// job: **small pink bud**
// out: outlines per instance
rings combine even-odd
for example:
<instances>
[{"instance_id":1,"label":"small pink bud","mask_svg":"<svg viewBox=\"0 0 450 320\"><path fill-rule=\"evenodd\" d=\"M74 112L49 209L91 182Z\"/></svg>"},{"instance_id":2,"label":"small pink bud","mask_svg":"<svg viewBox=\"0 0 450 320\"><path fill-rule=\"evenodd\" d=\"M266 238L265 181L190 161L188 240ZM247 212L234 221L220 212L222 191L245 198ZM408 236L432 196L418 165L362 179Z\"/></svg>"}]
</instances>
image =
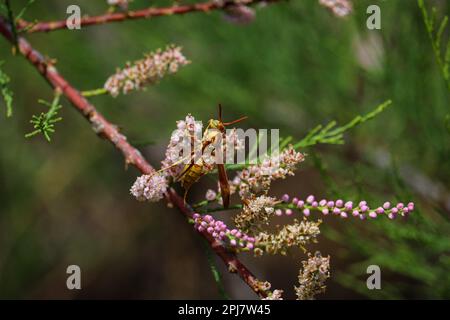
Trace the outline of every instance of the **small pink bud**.
<instances>
[{"instance_id":1,"label":"small pink bud","mask_svg":"<svg viewBox=\"0 0 450 320\"><path fill-rule=\"evenodd\" d=\"M360 214L359 216L360 220L365 220L366 218L367 217L363 214Z\"/></svg>"},{"instance_id":2,"label":"small pink bud","mask_svg":"<svg viewBox=\"0 0 450 320\"><path fill-rule=\"evenodd\" d=\"M372 210L369 214L369 217L373 218L377 218L377 213L373 211Z\"/></svg>"},{"instance_id":3,"label":"small pink bud","mask_svg":"<svg viewBox=\"0 0 450 320\"><path fill-rule=\"evenodd\" d=\"M292 199L292 203L295 205L297 205L297 204L299 200L299 199L295 197Z\"/></svg>"},{"instance_id":4,"label":"small pink bud","mask_svg":"<svg viewBox=\"0 0 450 320\"><path fill-rule=\"evenodd\" d=\"M289 200L289 195L288 194L284 194L281 199L282 199L283 202L288 202Z\"/></svg>"},{"instance_id":5,"label":"small pink bud","mask_svg":"<svg viewBox=\"0 0 450 320\"><path fill-rule=\"evenodd\" d=\"M334 208L333 211L333 213L337 215L341 213L341 210L338 208Z\"/></svg>"},{"instance_id":6,"label":"small pink bud","mask_svg":"<svg viewBox=\"0 0 450 320\"><path fill-rule=\"evenodd\" d=\"M200 214L196 213L193 214L193 219L197 219L200 218Z\"/></svg>"},{"instance_id":7,"label":"small pink bud","mask_svg":"<svg viewBox=\"0 0 450 320\"><path fill-rule=\"evenodd\" d=\"M388 218L392 220L396 218L396 214L395 214L391 212L391 213L388 214Z\"/></svg>"},{"instance_id":8,"label":"small pink bud","mask_svg":"<svg viewBox=\"0 0 450 320\"><path fill-rule=\"evenodd\" d=\"M303 211L304 216L309 216L310 214L310 210L307 208L306 207Z\"/></svg>"},{"instance_id":9,"label":"small pink bud","mask_svg":"<svg viewBox=\"0 0 450 320\"><path fill-rule=\"evenodd\" d=\"M311 205L313 208L317 208L318 206L318 202L317 201L313 201Z\"/></svg>"},{"instance_id":10,"label":"small pink bud","mask_svg":"<svg viewBox=\"0 0 450 320\"><path fill-rule=\"evenodd\" d=\"M395 214L399 213L398 212L398 209L395 207L391 209L391 212Z\"/></svg>"},{"instance_id":11,"label":"small pink bud","mask_svg":"<svg viewBox=\"0 0 450 320\"><path fill-rule=\"evenodd\" d=\"M330 208L330 209L334 207L334 201L329 201L327 204L328 208Z\"/></svg>"},{"instance_id":12,"label":"small pink bud","mask_svg":"<svg viewBox=\"0 0 450 320\"><path fill-rule=\"evenodd\" d=\"M368 211L369 207L368 209L368 206L364 205L360 207L360 211L363 213L367 211Z\"/></svg>"},{"instance_id":13,"label":"small pink bud","mask_svg":"<svg viewBox=\"0 0 450 320\"><path fill-rule=\"evenodd\" d=\"M336 201L336 207L340 208L341 207L342 207L344 203L343 200L340 199Z\"/></svg>"},{"instance_id":14,"label":"small pink bud","mask_svg":"<svg viewBox=\"0 0 450 320\"><path fill-rule=\"evenodd\" d=\"M346 212L344 211L342 212L341 212L340 216L343 218L347 218L348 216Z\"/></svg>"},{"instance_id":15,"label":"small pink bud","mask_svg":"<svg viewBox=\"0 0 450 320\"><path fill-rule=\"evenodd\" d=\"M376 209L376 213L379 214L383 214L384 213L384 209L381 207L380 207Z\"/></svg>"},{"instance_id":16,"label":"small pink bud","mask_svg":"<svg viewBox=\"0 0 450 320\"><path fill-rule=\"evenodd\" d=\"M327 204L327 200L323 199L319 202L319 205L323 207L324 206Z\"/></svg>"},{"instance_id":17,"label":"small pink bud","mask_svg":"<svg viewBox=\"0 0 450 320\"><path fill-rule=\"evenodd\" d=\"M235 239L231 239L233 240L230 240L230 245L232 246L236 246L237 244L236 240Z\"/></svg>"},{"instance_id":18,"label":"small pink bud","mask_svg":"<svg viewBox=\"0 0 450 320\"><path fill-rule=\"evenodd\" d=\"M235 229L232 229L230 233L232 234L230 235L234 235L233 236L237 234L235 233L239 232Z\"/></svg>"},{"instance_id":19,"label":"small pink bud","mask_svg":"<svg viewBox=\"0 0 450 320\"><path fill-rule=\"evenodd\" d=\"M349 202L346 202L344 206L346 210L352 210L353 206L353 202L351 201L347 201Z\"/></svg>"},{"instance_id":20,"label":"small pink bud","mask_svg":"<svg viewBox=\"0 0 450 320\"><path fill-rule=\"evenodd\" d=\"M390 202L386 202L383 204L383 208L386 210L388 210L389 209L391 205Z\"/></svg>"},{"instance_id":21,"label":"small pink bud","mask_svg":"<svg viewBox=\"0 0 450 320\"><path fill-rule=\"evenodd\" d=\"M359 203L359 207L362 207L367 205L367 202L366 201L362 201Z\"/></svg>"},{"instance_id":22,"label":"small pink bud","mask_svg":"<svg viewBox=\"0 0 450 320\"><path fill-rule=\"evenodd\" d=\"M297 204L297 208L303 208L304 204L304 201L303 200L299 200Z\"/></svg>"},{"instance_id":23,"label":"small pink bud","mask_svg":"<svg viewBox=\"0 0 450 320\"><path fill-rule=\"evenodd\" d=\"M276 217L277 216L281 216L283 212L282 211L281 209L276 209L275 212Z\"/></svg>"},{"instance_id":24,"label":"small pink bud","mask_svg":"<svg viewBox=\"0 0 450 320\"><path fill-rule=\"evenodd\" d=\"M252 250L254 247L253 243L249 242L248 242L246 246L249 250Z\"/></svg>"},{"instance_id":25,"label":"small pink bud","mask_svg":"<svg viewBox=\"0 0 450 320\"><path fill-rule=\"evenodd\" d=\"M402 209L404 206L404 204L402 203L398 203L396 207L399 209Z\"/></svg>"},{"instance_id":26,"label":"small pink bud","mask_svg":"<svg viewBox=\"0 0 450 320\"><path fill-rule=\"evenodd\" d=\"M293 211L290 209L286 209L285 212L286 215L288 216L292 215Z\"/></svg>"},{"instance_id":27,"label":"small pink bud","mask_svg":"<svg viewBox=\"0 0 450 320\"><path fill-rule=\"evenodd\" d=\"M306 200L307 203L311 204L314 200L314 196L313 195L309 195Z\"/></svg>"},{"instance_id":28,"label":"small pink bud","mask_svg":"<svg viewBox=\"0 0 450 320\"><path fill-rule=\"evenodd\" d=\"M327 208L326 208L322 209L323 216L324 215L328 215L329 213L329 209Z\"/></svg>"},{"instance_id":29,"label":"small pink bud","mask_svg":"<svg viewBox=\"0 0 450 320\"><path fill-rule=\"evenodd\" d=\"M207 230L208 233L212 234L214 230L212 227L208 227Z\"/></svg>"},{"instance_id":30,"label":"small pink bud","mask_svg":"<svg viewBox=\"0 0 450 320\"><path fill-rule=\"evenodd\" d=\"M359 216L359 211L357 210L353 210L352 214L354 217Z\"/></svg>"}]
</instances>

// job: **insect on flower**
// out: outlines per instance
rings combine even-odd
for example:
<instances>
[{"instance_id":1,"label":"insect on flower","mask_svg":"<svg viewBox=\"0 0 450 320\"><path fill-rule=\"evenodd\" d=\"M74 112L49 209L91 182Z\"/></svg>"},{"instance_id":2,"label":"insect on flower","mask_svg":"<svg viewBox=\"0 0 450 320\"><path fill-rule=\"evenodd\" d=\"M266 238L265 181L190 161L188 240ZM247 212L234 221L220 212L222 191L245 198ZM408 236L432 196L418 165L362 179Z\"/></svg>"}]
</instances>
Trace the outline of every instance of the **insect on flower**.
<instances>
[{"instance_id":1,"label":"insect on flower","mask_svg":"<svg viewBox=\"0 0 450 320\"><path fill-rule=\"evenodd\" d=\"M229 122L222 122L222 107L219 103L219 119L211 119L208 121L208 125L203 134L203 137L201 141L201 150L195 150L195 147L189 156L184 158L170 166L162 169L165 170L184 161L185 165L180 174L175 179L175 181L179 181L185 190L184 199L186 199L187 194L192 185L200 179L200 178L211 170L211 164L205 153L208 147L216 146L226 139L226 131L225 127L242 121L247 119L247 115L236 120ZM219 184L224 208L228 208L230 201L230 189L227 175L223 161L217 161L217 163L212 164L217 166L219 177ZM213 152L217 159L217 152L223 152L223 148L215 148ZM223 160L223 154L218 156ZM199 151L201 151L200 155L198 157Z\"/></svg>"}]
</instances>

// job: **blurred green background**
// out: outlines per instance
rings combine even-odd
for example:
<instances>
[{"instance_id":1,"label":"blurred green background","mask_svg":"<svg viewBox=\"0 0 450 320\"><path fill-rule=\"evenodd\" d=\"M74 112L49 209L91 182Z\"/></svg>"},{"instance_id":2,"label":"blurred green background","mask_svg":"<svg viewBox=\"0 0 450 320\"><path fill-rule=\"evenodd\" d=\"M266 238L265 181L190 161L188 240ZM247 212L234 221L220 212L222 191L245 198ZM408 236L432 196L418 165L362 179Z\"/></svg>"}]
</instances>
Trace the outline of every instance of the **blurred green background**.
<instances>
[{"instance_id":1,"label":"blurred green background","mask_svg":"<svg viewBox=\"0 0 450 320\"><path fill-rule=\"evenodd\" d=\"M356 0L354 14L345 20L336 18L314 0L285 2L257 9L256 21L244 26L227 23L220 12L198 13L82 28L78 31L58 31L47 34L33 34L26 37L41 53L56 60L60 73L81 90L100 88L108 76L127 61L139 59L144 53L172 43L182 46L192 64L148 90L114 98L106 96L92 99L97 108L135 142L153 165L158 166L176 121L191 113L198 119L205 120L216 116L218 102L224 104L226 120L248 114L245 126L257 128L280 128L282 134L301 138L314 126L334 119L343 124L358 114L367 113L384 100L393 99L393 105L372 121L347 133L344 146L320 146L305 150L309 155L295 177L274 185L273 194L288 192L301 198L313 193L320 197L342 197L356 201L365 199L377 205L387 201L415 201L417 210L409 219L389 221L384 219L368 222L327 218L322 226L323 236L314 248L331 257L332 277L321 299L380 298L450 298L450 223L450 133L446 130L445 116L450 113L450 96L439 70L416 2L407 0ZM27 140L23 136L32 129L28 122L32 115L44 111L37 99L52 100L52 90L22 57L12 57L10 45L0 40L0 59L7 61L3 68L10 76L15 97L13 118L0 117L0 298L176 298L211 299L219 297L200 239L177 211L160 204L138 203L129 194L129 189L139 172L132 168L125 170L123 158L111 145L96 137L85 120L64 100L63 117L50 144L40 136ZM242 258L258 277L270 281L274 288L284 289L288 298L292 298L302 254L294 253L287 257ZM78 4L85 15L106 11L106 1L39 0L26 12L25 19L55 20L65 18L67 5ZM253 293L236 277L227 273L218 260L227 292L233 298L254 298ZM75 263L82 268L82 291L69 291L66 287L66 267ZM366 27L366 7L377 3L382 9L382 30L369 31ZM366 285L366 267L371 264L380 265L382 273L382 290L367 290ZM211 181L203 178L190 193L191 199L201 199ZM131 8L170 5L169 1L134 0ZM440 16L449 11L449 2L427 1L436 5ZM22 0L12 3L17 13L27 1Z\"/></svg>"}]
</instances>

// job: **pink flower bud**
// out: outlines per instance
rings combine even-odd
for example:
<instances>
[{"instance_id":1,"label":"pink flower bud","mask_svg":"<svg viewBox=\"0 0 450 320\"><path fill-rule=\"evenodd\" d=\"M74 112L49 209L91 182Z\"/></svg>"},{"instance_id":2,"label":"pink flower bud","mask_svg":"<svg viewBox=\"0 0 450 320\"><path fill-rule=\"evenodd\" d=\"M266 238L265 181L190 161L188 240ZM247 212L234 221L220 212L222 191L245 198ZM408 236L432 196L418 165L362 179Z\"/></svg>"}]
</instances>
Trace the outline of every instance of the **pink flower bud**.
<instances>
[{"instance_id":1,"label":"pink flower bud","mask_svg":"<svg viewBox=\"0 0 450 320\"><path fill-rule=\"evenodd\" d=\"M290 209L286 209L285 212L286 215L288 216L292 215L293 211Z\"/></svg>"},{"instance_id":2,"label":"pink flower bud","mask_svg":"<svg viewBox=\"0 0 450 320\"><path fill-rule=\"evenodd\" d=\"M343 200L340 199L336 201L336 207L340 208L341 207L342 207L344 203Z\"/></svg>"},{"instance_id":3,"label":"pink flower bud","mask_svg":"<svg viewBox=\"0 0 450 320\"><path fill-rule=\"evenodd\" d=\"M346 210L352 210L353 206L353 202L351 201L347 201L349 202L346 202L344 206Z\"/></svg>"},{"instance_id":4,"label":"pink flower bud","mask_svg":"<svg viewBox=\"0 0 450 320\"><path fill-rule=\"evenodd\" d=\"M282 216L282 212L283 213L281 209L276 209L275 211L275 215L278 216Z\"/></svg>"},{"instance_id":5,"label":"pink flower bud","mask_svg":"<svg viewBox=\"0 0 450 320\"><path fill-rule=\"evenodd\" d=\"M310 214L310 210L307 208L306 207L303 211L304 216L307 216L307 218Z\"/></svg>"},{"instance_id":6,"label":"pink flower bud","mask_svg":"<svg viewBox=\"0 0 450 320\"><path fill-rule=\"evenodd\" d=\"M314 196L313 195L309 195L306 200L307 203L311 204L314 200Z\"/></svg>"},{"instance_id":7,"label":"pink flower bud","mask_svg":"<svg viewBox=\"0 0 450 320\"><path fill-rule=\"evenodd\" d=\"M322 209L323 216L324 215L328 215L329 213L329 209L327 208L326 208Z\"/></svg>"},{"instance_id":8,"label":"pink flower bud","mask_svg":"<svg viewBox=\"0 0 450 320\"><path fill-rule=\"evenodd\" d=\"M282 199L283 202L288 202L289 200L289 195L288 194L284 194L281 199Z\"/></svg>"},{"instance_id":9,"label":"pink flower bud","mask_svg":"<svg viewBox=\"0 0 450 320\"><path fill-rule=\"evenodd\" d=\"M377 213L373 211L372 210L369 214L369 217L372 218L377 218Z\"/></svg>"},{"instance_id":10,"label":"pink flower bud","mask_svg":"<svg viewBox=\"0 0 450 320\"><path fill-rule=\"evenodd\" d=\"M386 202L383 204L383 208L386 210L388 210L389 209L391 205L390 202Z\"/></svg>"}]
</instances>

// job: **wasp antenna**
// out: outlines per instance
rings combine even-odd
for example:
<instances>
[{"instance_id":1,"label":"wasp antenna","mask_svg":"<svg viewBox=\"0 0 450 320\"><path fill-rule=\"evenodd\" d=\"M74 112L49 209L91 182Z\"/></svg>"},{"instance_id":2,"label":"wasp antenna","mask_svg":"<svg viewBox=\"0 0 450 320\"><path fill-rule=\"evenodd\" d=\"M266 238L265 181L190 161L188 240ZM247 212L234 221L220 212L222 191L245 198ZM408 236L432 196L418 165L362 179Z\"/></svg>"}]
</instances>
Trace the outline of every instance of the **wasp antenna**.
<instances>
[{"instance_id":1,"label":"wasp antenna","mask_svg":"<svg viewBox=\"0 0 450 320\"><path fill-rule=\"evenodd\" d=\"M219 106L219 121L222 122L222 106L219 102L218 108Z\"/></svg>"},{"instance_id":2,"label":"wasp antenna","mask_svg":"<svg viewBox=\"0 0 450 320\"><path fill-rule=\"evenodd\" d=\"M248 118L248 116L244 116L236 120L230 122L224 123L222 124L225 126L231 125L242 121Z\"/></svg>"}]
</instances>

